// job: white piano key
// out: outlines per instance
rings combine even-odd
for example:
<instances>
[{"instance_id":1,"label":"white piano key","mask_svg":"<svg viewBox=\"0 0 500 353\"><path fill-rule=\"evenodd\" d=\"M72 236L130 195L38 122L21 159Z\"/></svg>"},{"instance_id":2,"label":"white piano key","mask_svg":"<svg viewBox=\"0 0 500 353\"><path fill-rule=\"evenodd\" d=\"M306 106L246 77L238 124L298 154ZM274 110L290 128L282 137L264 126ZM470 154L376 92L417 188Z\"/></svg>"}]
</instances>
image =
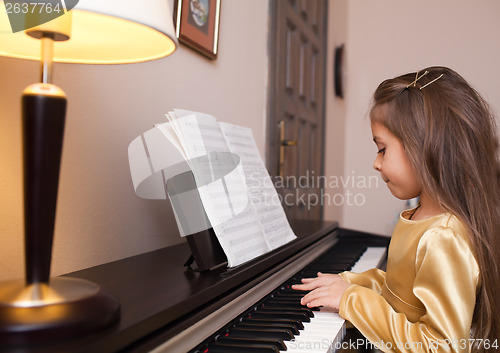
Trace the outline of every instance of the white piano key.
<instances>
[{"instance_id":1,"label":"white piano key","mask_svg":"<svg viewBox=\"0 0 500 353\"><path fill-rule=\"evenodd\" d=\"M377 267L379 263L382 259L386 252L386 248L382 247L369 247L363 254L360 259L356 263L350 271L359 273Z\"/></svg>"},{"instance_id":2,"label":"white piano key","mask_svg":"<svg viewBox=\"0 0 500 353\"><path fill-rule=\"evenodd\" d=\"M294 340L285 342L287 349L287 353L296 353L311 352L324 353L328 352L330 348L336 341L336 339L340 341L343 338L345 329L344 326L344 320L339 317L335 321L327 322L321 322L317 320L304 326L304 330L301 330L300 335L296 336Z\"/></svg>"},{"instance_id":3,"label":"white piano key","mask_svg":"<svg viewBox=\"0 0 500 353\"><path fill-rule=\"evenodd\" d=\"M304 323L304 330L300 331L299 339L304 339L304 338L320 336L321 338L330 337L337 334L342 328L345 322L345 320L337 313L329 312L323 308L320 312L315 311L315 317L310 320L312 321L308 323Z\"/></svg>"}]
</instances>

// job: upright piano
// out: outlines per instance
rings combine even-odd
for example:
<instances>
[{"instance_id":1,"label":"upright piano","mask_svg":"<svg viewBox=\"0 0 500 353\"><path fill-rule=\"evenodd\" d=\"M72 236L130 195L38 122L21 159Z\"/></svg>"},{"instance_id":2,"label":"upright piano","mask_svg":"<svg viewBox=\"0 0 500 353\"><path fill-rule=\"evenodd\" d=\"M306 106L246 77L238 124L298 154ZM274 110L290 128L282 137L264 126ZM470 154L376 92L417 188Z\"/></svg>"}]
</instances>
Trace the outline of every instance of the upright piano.
<instances>
[{"instance_id":1,"label":"upright piano","mask_svg":"<svg viewBox=\"0 0 500 353\"><path fill-rule=\"evenodd\" d=\"M298 221L292 223L297 239L265 255L232 269L222 266L201 272L183 266L190 254L190 247L184 243L76 272L68 275L97 282L117 296L121 304L121 318L118 324L104 331L70 340L41 342L22 346L0 346L0 352L15 353L26 352L41 353L96 352L101 353L122 352L135 353L150 352L185 353L252 352L335 352L341 347L346 325L339 315L323 309L311 310L299 304L302 294L291 289L289 285L300 282L300 278L315 276L317 272L338 273L346 270L363 271L370 268L383 266L389 241L387 237L339 228L336 222Z\"/></svg>"}]
</instances>

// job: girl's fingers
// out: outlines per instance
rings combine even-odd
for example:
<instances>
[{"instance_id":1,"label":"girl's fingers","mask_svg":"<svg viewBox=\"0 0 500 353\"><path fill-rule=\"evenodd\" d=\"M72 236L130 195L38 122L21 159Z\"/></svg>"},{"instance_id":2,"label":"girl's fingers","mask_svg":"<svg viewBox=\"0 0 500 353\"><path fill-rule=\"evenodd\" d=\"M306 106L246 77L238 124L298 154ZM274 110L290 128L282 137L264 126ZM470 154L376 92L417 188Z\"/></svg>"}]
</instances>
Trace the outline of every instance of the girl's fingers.
<instances>
[{"instance_id":1,"label":"girl's fingers","mask_svg":"<svg viewBox=\"0 0 500 353\"><path fill-rule=\"evenodd\" d=\"M322 306L327 306L328 298L324 296L320 296L318 297L313 299L303 304L304 305L305 305L309 308L317 307Z\"/></svg>"},{"instance_id":2,"label":"girl's fingers","mask_svg":"<svg viewBox=\"0 0 500 353\"><path fill-rule=\"evenodd\" d=\"M292 285L292 289L301 290L311 290L316 288L322 285L321 281L318 281L318 278L304 278L302 279L301 280L302 284L298 284Z\"/></svg>"},{"instance_id":3,"label":"girl's fingers","mask_svg":"<svg viewBox=\"0 0 500 353\"><path fill-rule=\"evenodd\" d=\"M307 294L301 298L301 304L311 308L314 307L323 306L331 308L337 311L340 304L340 300L342 295L345 290L345 286L341 285L332 285L330 286L325 286L317 288Z\"/></svg>"},{"instance_id":4,"label":"girl's fingers","mask_svg":"<svg viewBox=\"0 0 500 353\"><path fill-rule=\"evenodd\" d=\"M311 290L317 288L317 285L313 285L315 284L310 282L309 283L299 284L292 285L292 289L299 290Z\"/></svg>"},{"instance_id":5,"label":"girl's fingers","mask_svg":"<svg viewBox=\"0 0 500 353\"><path fill-rule=\"evenodd\" d=\"M317 279L318 278L303 278L301 279L302 283L309 283Z\"/></svg>"},{"instance_id":6,"label":"girl's fingers","mask_svg":"<svg viewBox=\"0 0 500 353\"><path fill-rule=\"evenodd\" d=\"M321 287L314 290L302 297L301 302L302 305L306 305L322 296L321 292L323 291L323 288Z\"/></svg>"},{"instance_id":7,"label":"girl's fingers","mask_svg":"<svg viewBox=\"0 0 500 353\"><path fill-rule=\"evenodd\" d=\"M318 271L318 277L312 278L302 278L301 280L302 284L298 284L292 285L292 289L297 290L312 290L321 287L331 285L337 281L338 275L329 274L325 274Z\"/></svg>"},{"instance_id":8,"label":"girl's fingers","mask_svg":"<svg viewBox=\"0 0 500 353\"><path fill-rule=\"evenodd\" d=\"M325 306L321 300L322 298L321 299L317 299L308 303L307 302L307 307L310 308L319 307L321 306Z\"/></svg>"}]
</instances>

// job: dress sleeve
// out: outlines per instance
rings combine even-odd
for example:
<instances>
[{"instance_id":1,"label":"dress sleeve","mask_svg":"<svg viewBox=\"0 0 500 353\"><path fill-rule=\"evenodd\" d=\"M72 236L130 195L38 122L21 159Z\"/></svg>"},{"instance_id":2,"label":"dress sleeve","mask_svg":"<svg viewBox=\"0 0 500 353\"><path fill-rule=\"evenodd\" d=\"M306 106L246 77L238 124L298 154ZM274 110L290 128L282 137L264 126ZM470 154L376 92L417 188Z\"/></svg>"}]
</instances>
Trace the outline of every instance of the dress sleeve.
<instances>
[{"instance_id":1,"label":"dress sleeve","mask_svg":"<svg viewBox=\"0 0 500 353\"><path fill-rule=\"evenodd\" d=\"M373 290L377 292L377 293L381 293L382 287L384 283L386 274L385 272L379 269L371 269L360 273L356 273L347 271L339 274L342 279L346 282L368 288Z\"/></svg>"},{"instance_id":2,"label":"dress sleeve","mask_svg":"<svg viewBox=\"0 0 500 353\"><path fill-rule=\"evenodd\" d=\"M358 285L352 285L344 292L340 304L339 312L341 316L352 323L371 343L385 352L469 352L469 342L471 322L475 304L479 273L477 264L466 241L459 237L449 228L437 227L427 231L420 240L417 250L415 264L416 275L413 286L413 293L423 304L425 311L417 322L411 322L404 313L395 311L383 296L372 290Z\"/></svg>"}]
</instances>

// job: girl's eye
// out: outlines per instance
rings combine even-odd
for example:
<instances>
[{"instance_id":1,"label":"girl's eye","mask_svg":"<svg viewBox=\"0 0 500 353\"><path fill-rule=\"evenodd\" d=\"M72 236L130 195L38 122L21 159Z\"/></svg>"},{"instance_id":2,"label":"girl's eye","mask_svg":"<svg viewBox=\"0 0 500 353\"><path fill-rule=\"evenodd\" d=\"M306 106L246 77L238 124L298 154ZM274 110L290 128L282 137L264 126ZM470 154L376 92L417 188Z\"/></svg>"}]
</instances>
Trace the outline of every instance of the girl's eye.
<instances>
[{"instance_id":1,"label":"girl's eye","mask_svg":"<svg viewBox=\"0 0 500 353\"><path fill-rule=\"evenodd\" d=\"M385 147L380 149L377 151L377 154L385 154L386 148Z\"/></svg>"}]
</instances>

